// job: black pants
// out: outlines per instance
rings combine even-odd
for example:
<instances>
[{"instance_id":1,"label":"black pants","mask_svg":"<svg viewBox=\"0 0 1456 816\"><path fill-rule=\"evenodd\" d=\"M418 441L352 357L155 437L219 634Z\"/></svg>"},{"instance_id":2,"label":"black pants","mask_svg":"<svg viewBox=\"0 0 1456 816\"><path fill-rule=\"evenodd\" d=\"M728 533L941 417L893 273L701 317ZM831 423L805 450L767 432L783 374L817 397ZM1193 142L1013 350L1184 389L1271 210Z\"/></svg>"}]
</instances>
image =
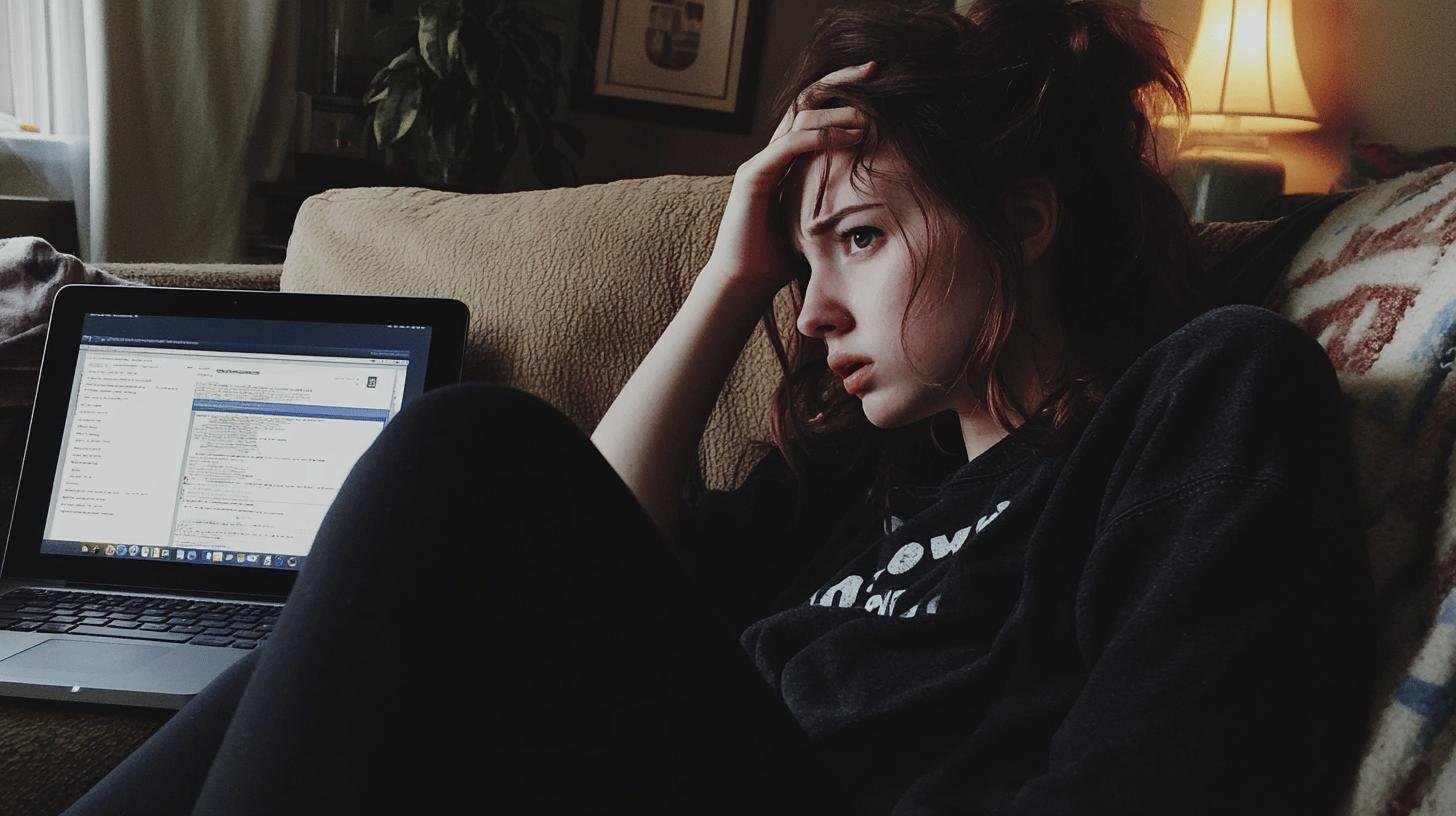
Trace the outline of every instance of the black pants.
<instances>
[{"instance_id":1,"label":"black pants","mask_svg":"<svg viewBox=\"0 0 1456 816\"><path fill-rule=\"evenodd\" d=\"M806 736L754 668L726 626L700 605L670 550L629 490L580 430L550 405L521 390L476 383L440 389L421 396L389 424L352 470L327 514L270 641L222 674L69 810L68 814L255 814L292 812L767 813L841 812L833 787L813 764Z\"/></svg>"}]
</instances>

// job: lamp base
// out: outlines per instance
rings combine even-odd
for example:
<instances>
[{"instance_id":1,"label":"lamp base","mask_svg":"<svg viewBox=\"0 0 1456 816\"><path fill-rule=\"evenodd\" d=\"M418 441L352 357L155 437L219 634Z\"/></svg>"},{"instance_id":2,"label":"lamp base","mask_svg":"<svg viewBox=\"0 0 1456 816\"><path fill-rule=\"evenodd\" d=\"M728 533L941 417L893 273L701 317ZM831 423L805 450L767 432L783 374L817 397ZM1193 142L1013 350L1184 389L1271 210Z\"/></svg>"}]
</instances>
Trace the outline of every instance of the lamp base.
<instances>
[{"instance_id":1,"label":"lamp base","mask_svg":"<svg viewBox=\"0 0 1456 816\"><path fill-rule=\"evenodd\" d=\"M1284 191L1285 172L1282 164L1261 150L1233 147L1196 147L1179 154L1169 179L1195 222L1256 220L1268 203Z\"/></svg>"}]
</instances>

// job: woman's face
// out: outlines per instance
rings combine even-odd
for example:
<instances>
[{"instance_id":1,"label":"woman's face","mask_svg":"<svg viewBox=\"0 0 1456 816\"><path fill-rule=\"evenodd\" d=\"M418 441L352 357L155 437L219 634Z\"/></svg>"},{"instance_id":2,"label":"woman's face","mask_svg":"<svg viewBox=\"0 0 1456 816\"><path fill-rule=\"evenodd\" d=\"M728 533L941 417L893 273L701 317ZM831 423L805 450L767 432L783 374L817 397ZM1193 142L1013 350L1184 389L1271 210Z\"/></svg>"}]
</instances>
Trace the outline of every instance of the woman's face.
<instances>
[{"instance_id":1,"label":"woman's face","mask_svg":"<svg viewBox=\"0 0 1456 816\"><path fill-rule=\"evenodd\" d=\"M835 150L829 163L822 152L801 158L785 180L783 201L791 243L806 257L811 273L797 327L802 334L825 341L831 367L841 355L866 358L869 364L845 381L847 389L861 400L866 417L878 428L898 428L949 409L965 415L975 404L964 381L955 382L948 393L923 384L921 380L949 381L957 372L962 353L980 325L984 302L977 290L984 273L984 259L948 217L927 200L924 214L903 186L863 176L850 183L850 150ZM911 246L921 261L938 270L951 263L955 273L949 292L932 279L922 286L901 343L901 322L915 282ZM867 157L867 164L897 176L906 171L901 158L888 148ZM832 165L819 217L814 216L815 199L826 163ZM930 255L932 223L933 218L943 225L936 237L937 251Z\"/></svg>"}]
</instances>

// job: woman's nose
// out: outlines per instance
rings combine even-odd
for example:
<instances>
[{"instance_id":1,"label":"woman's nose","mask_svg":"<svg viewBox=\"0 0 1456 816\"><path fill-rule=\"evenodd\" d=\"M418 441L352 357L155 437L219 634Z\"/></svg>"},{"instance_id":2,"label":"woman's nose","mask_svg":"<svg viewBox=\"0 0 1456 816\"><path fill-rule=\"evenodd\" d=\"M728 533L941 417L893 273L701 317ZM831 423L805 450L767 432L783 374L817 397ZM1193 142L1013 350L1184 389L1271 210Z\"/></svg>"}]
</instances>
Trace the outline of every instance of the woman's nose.
<instances>
[{"instance_id":1,"label":"woman's nose","mask_svg":"<svg viewBox=\"0 0 1456 816\"><path fill-rule=\"evenodd\" d=\"M842 304L827 291L827 287L812 278L805 291L804 302L797 321L797 327L801 334L811 337L820 338L832 332L844 332L850 327L851 321L847 311Z\"/></svg>"}]
</instances>

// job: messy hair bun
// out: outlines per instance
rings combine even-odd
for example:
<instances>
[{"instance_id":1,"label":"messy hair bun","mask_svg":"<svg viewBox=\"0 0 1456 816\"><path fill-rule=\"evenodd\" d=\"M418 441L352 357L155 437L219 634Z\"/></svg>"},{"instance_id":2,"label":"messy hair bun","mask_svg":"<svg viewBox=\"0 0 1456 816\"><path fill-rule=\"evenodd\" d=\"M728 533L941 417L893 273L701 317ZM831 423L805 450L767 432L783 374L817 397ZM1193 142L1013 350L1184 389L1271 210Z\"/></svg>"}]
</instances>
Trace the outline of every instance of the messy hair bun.
<instances>
[{"instance_id":1,"label":"messy hair bun","mask_svg":"<svg viewBox=\"0 0 1456 816\"><path fill-rule=\"evenodd\" d=\"M1113 378L1147 347L1203 307L1191 287L1195 264L1191 226L1182 204L1159 171L1153 127L1163 113L1175 112L1186 121L1188 104L1183 78L1164 47L1161 29L1127 6L1099 0L981 0L971 6L966 18L978 29L978 61L988 60L1015 77L1006 87L1005 107L982 121L991 136L988 153L1008 168L1008 175L1048 174L1055 182L1063 212L1059 238L1057 292L1064 320L1100 347L1105 373Z\"/></svg>"},{"instance_id":2,"label":"messy hair bun","mask_svg":"<svg viewBox=\"0 0 1456 816\"><path fill-rule=\"evenodd\" d=\"M961 372L1003 427L1041 445L1058 445L1073 439L1111 384L1140 353L1209 305L1193 284L1197 277L1192 231L1186 211L1159 170L1153 126L1165 112L1187 117L1187 90L1162 41L1164 31L1128 7L1107 0L977 0L962 14L932 2L918 8L882 1L829 10L820 20L778 100L777 111L797 108L798 91L835 69L876 60L876 71L864 79L840 85L817 106L856 108L872 122L852 161L854 174L885 177L865 162L885 142L903 158L909 177L897 178L917 201L931 200L950 214L965 233L981 242L990 260L983 328L964 351ZM884 432L870 426L855 398L844 393L824 365L824 342L790 333L792 354L784 352L776 327L764 321L786 375L775 393L774 438L795 472L820 455L842 460L848 450L877 478L871 496L881 501L888 484L930 478L965 458L935 441L935 418ZM1018 180L1048 178L1057 192L1059 215L1051 252L1054 296L1069 348L1076 348L1080 370L1065 372L1058 388L1040 406L1019 405L1000 366L1008 338L1022 311L1020 243L1003 207L1007 194ZM914 294L945 271L922 267L917 273ZM801 305L807 274L792 286Z\"/></svg>"}]
</instances>

